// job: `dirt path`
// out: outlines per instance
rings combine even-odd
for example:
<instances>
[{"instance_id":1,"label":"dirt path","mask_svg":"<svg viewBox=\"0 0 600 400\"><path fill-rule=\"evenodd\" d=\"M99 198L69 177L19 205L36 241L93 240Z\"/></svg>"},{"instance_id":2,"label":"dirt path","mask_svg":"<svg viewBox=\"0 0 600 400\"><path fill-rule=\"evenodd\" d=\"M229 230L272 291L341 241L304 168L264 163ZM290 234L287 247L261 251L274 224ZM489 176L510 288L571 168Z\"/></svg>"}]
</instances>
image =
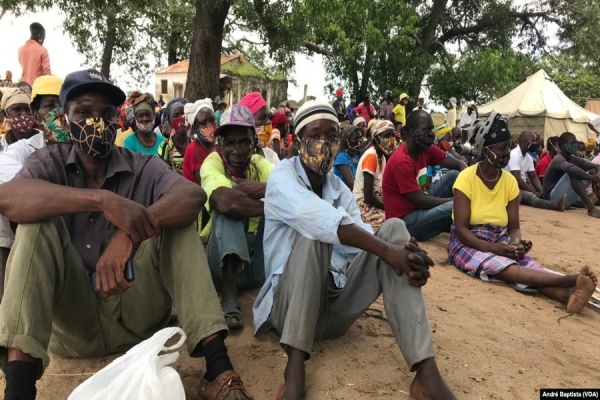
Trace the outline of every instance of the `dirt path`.
<instances>
[{"instance_id":1,"label":"dirt path","mask_svg":"<svg viewBox=\"0 0 600 400\"><path fill-rule=\"evenodd\" d=\"M437 262L431 281L423 289L432 328L438 363L449 384L460 399L537 399L540 387L600 387L600 349L597 345L600 328L600 314L587 309L580 315L559 319L567 315L559 304L538 296L523 295L504 285L485 283L462 274L446 261L447 235L423 244ZM374 317L362 317L342 339L315 344L313 359L307 363L308 399L331 400L383 399L405 399L412 377L385 321ZM523 207L521 211L523 237L533 241L532 255L548 268L575 274L584 263L599 271L598 254L594 249L600 235L600 221L587 217L581 209L563 214ZM248 324L241 334L230 336L227 341L234 364L257 400L272 400L273 392L282 379L286 358L275 334L270 333L257 338L252 337L251 307L257 292L245 293L241 303ZM115 357L86 360L67 360L53 357L47 373L38 384L38 400L65 399L72 390L90 374L100 369ZM199 373L203 373L204 360L193 360L183 355L176 365L184 381L189 399L195 399ZM372 309L382 309L382 304L377 302ZM2 378L0 390L5 386Z\"/></svg>"}]
</instances>

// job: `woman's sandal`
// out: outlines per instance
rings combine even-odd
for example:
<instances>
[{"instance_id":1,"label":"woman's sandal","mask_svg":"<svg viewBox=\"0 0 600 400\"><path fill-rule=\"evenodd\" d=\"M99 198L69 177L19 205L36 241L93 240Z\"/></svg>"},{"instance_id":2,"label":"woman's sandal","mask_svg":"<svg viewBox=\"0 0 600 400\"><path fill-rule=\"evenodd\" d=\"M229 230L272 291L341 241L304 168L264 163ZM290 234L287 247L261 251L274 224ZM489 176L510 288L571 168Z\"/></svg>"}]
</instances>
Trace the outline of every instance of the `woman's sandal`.
<instances>
[{"instance_id":1,"label":"woman's sandal","mask_svg":"<svg viewBox=\"0 0 600 400\"><path fill-rule=\"evenodd\" d=\"M233 330L236 329L240 329L243 327L243 323L241 309L237 301L233 300L226 300L221 303L222 310L227 324L229 329Z\"/></svg>"}]
</instances>

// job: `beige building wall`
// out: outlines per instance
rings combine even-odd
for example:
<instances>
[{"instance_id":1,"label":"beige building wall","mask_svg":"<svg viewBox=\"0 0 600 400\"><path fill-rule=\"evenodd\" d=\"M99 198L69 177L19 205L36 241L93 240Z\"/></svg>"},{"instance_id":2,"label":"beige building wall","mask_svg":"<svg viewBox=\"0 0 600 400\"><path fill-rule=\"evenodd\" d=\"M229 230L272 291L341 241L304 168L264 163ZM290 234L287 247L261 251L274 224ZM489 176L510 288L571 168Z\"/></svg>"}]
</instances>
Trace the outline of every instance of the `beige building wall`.
<instances>
[{"instance_id":1,"label":"beige building wall","mask_svg":"<svg viewBox=\"0 0 600 400\"><path fill-rule=\"evenodd\" d=\"M169 102L171 99L184 96L187 74L185 71L180 73L155 73L155 97L157 100L161 94L165 103ZM164 90L165 85L162 81L166 81L166 93Z\"/></svg>"}]
</instances>

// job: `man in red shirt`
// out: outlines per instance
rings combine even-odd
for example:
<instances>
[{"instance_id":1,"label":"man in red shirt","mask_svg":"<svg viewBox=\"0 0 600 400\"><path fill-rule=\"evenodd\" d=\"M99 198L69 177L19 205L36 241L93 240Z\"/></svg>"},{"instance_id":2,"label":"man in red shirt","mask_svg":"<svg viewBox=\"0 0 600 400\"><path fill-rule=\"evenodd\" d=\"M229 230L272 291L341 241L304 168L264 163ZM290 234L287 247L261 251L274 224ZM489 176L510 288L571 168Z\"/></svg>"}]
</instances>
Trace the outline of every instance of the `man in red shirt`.
<instances>
[{"instance_id":1,"label":"man in red shirt","mask_svg":"<svg viewBox=\"0 0 600 400\"><path fill-rule=\"evenodd\" d=\"M547 140L547 153L540 159L535 168L536 173L541 182L543 181L543 178L552 160L558 153L557 149L558 147L558 143L559 137L555 136L551 137Z\"/></svg>"},{"instance_id":2,"label":"man in red shirt","mask_svg":"<svg viewBox=\"0 0 600 400\"><path fill-rule=\"evenodd\" d=\"M43 45L46 36L44 27L38 23L32 23L30 26L31 37L19 50L18 54L20 63L23 71L22 76L23 81L27 82L31 87L36 78L43 75L51 75L50 63L47 50Z\"/></svg>"},{"instance_id":3,"label":"man in red shirt","mask_svg":"<svg viewBox=\"0 0 600 400\"><path fill-rule=\"evenodd\" d=\"M410 234L418 240L426 240L436 236L442 232L449 232L452 222L452 187L460 171L467 167L465 163L452 157L447 157L446 152L436 146L432 146L435 138L433 131L434 123L429 113L422 111L414 111L408 116L407 124L403 129L403 133L406 138L405 142L393 154L387 163L382 185L386 219L395 218L403 219ZM427 167L437 165L452 170L445 174L431 189L428 193L423 192L427 181Z\"/></svg>"}]
</instances>

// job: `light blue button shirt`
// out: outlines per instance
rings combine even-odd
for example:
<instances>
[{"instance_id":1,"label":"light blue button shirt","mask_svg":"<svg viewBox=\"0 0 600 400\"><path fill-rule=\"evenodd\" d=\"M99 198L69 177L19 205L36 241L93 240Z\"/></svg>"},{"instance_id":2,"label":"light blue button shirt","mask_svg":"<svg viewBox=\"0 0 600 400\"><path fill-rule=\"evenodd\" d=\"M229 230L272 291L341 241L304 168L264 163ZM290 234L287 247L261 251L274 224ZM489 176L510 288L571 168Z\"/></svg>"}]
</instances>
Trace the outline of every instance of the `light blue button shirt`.
<instances>
[{"instance_id":1,"label":"light blue button shirt","mask_svg":"<svg viewBox=\"0 0 600 400\"><path fill-rule=\"evenodd\" d=\"M311 189L310 183L298 157L282 161L273 169L268 179L264 207L265 220L264 241L265 272L266 280L253 306L255 334L259 334L268 330L272 327L269 321L276 287L292 249L293 243L298 233L309 239L334 245L331 262L329 268L337 287L342 288L346 282L346 267L356 257L360 250L356 248L342 245L339 240L337 233L339 225L355 224L369 232L373 232L371 226L363 222L353 195L346 185L331 172L325 178L323 182L322 198L318 197Z\"/></svg>"}]
</instances>

